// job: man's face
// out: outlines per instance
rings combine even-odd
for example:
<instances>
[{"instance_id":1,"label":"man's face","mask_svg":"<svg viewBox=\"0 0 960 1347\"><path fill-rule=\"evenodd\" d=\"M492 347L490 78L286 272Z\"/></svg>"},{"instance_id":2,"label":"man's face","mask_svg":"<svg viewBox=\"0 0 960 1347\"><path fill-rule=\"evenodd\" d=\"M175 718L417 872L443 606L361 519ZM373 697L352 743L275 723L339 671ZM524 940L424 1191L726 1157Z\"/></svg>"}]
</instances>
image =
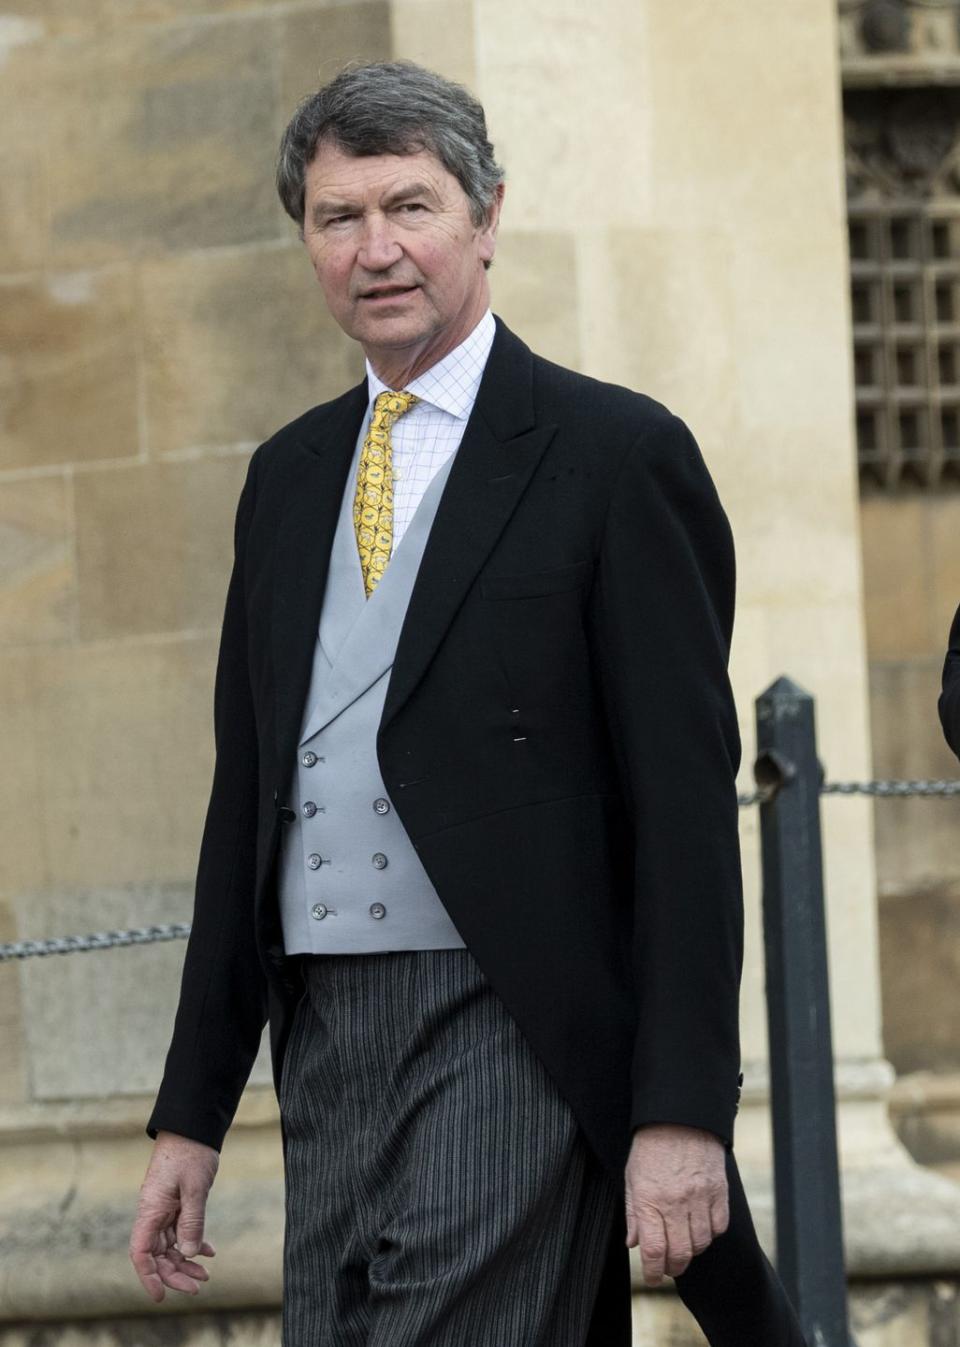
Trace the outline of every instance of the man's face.
<instances>
[{"instance_id":1,"label":"man's face","mask_svg":"<svg viewBox=\"0 0 960 1347\"><path fill-rule=\"evenodd\" d=\"M323 143L305 173L304 241L327 303L338 323L376 363L376 354L434 352L436 359L464 339L486 309L488 292L483 261L493 258L500 196L499 192L487 223L477 228L471 219L469 201L458 181L429 150L406 155L351 156L330 142Z\"/></svg>"}]
</instances>

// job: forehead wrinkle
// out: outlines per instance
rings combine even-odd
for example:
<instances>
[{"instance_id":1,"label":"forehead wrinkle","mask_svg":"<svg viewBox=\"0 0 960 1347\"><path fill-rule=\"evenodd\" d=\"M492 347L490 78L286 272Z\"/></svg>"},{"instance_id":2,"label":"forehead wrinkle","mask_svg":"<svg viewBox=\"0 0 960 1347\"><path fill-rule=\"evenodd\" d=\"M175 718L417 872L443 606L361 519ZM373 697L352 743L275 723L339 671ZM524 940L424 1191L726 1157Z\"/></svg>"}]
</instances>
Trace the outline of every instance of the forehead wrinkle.
<instances>
[{"instance_id":1,"label":"forehead wrinkle","mask_svg":"<svg viewBox=\"0 0 960 1347\"><path fill-rule=\"evenodd\" d=\"M395 186L387 186L379 194L379 204L388 206L406 198L419 195L427 195L435 200L439 199L435 186L428 181L418 179ZM313 207L314 213L337 212L346 210L355 211L362 207L359 199L320 196L316 198Z\"/></svg>"},{"instance_id":2,"label":"forehead wrinkle","mask_svg":"<svg viewBox=\"0 0 960 1347\"><path fill-rule=\"evenodd\" d=\"M410 155L357 156L333 154L325 155L322 149L307 167L306 176L318 178L314 191L319 195L330 194L340 204L340 195L362 195L371 190L383 192L407 190L406 183L415 183L434 193L438 191L440 178L446 171L433 155L423 151ZM403 186L394 187L399 178Z\"/></svg>"}]
</instances>

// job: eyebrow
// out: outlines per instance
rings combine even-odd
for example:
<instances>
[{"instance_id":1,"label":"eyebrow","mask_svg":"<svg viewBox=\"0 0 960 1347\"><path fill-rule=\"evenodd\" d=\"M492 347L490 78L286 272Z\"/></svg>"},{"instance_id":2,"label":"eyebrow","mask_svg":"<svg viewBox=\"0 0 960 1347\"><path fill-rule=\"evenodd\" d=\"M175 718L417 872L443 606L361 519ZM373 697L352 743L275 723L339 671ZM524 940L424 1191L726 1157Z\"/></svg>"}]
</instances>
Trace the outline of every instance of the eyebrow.
<instances>
[{"instance_id":1,"label":"eyebrow","mask_svg":"<svg viewBox=\"0 0 960 1347\"><path fill-rule=\"evenodd\" d=\"M311 219L315 225L325 218L330 218L343 214L354 214L360 211L360 205L355 201L328 199L321 198L314 203L311 209ZM436 201L436 193L428 183L417 181L400 186L388 194L383 200L383 205L388 208L418 196L425 196Z\"/></svg>"}]
</instances>

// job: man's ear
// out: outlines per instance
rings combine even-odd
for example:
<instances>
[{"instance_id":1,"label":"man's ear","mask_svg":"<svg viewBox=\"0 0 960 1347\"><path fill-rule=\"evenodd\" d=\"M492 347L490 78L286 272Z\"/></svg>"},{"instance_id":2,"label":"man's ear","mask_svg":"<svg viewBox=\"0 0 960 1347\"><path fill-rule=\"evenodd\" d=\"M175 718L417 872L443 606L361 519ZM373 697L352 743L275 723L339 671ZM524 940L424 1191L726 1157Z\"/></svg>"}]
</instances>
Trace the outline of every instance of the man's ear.
<instances>
[{"instance_id":1,"label":"man's ear","mask_svg":"<svg viewBox=\"0 0 960 1347\"><path fill-rule=\"evenodd\" d=\"M480 257L484 264L488 265L492 260L495 254L497 233L499 225L505 191L505 185L501 182L496 187L487 212L486 220L480 231Z\"/></svg>"}]
</instances>

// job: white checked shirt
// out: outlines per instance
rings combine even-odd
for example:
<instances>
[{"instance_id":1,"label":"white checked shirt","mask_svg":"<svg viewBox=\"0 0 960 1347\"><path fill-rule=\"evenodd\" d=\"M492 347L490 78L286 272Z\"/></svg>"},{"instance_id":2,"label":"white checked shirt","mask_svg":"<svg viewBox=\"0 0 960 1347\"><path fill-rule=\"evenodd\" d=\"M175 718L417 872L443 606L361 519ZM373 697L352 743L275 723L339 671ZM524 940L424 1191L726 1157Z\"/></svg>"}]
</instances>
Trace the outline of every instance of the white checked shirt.
<instances>
[{"instance_id":1,"label":"white checked shirt","mask_svg":"<svg viewBox=\"0 0 960 1347\"><path fill-rule=\"evenodd\" d=\"M431 479L460 445L495 335L495 322L489 309L465 340L424 373L407 384L403 390L414 394L421 400L396 421L391 431L394 482L393 548L397 547ZM368 430L374 399L388 387L378 378L368 360L366 365L369 396L367 412L358 438L361 446Z\"/></svg>"}]
</instances>

